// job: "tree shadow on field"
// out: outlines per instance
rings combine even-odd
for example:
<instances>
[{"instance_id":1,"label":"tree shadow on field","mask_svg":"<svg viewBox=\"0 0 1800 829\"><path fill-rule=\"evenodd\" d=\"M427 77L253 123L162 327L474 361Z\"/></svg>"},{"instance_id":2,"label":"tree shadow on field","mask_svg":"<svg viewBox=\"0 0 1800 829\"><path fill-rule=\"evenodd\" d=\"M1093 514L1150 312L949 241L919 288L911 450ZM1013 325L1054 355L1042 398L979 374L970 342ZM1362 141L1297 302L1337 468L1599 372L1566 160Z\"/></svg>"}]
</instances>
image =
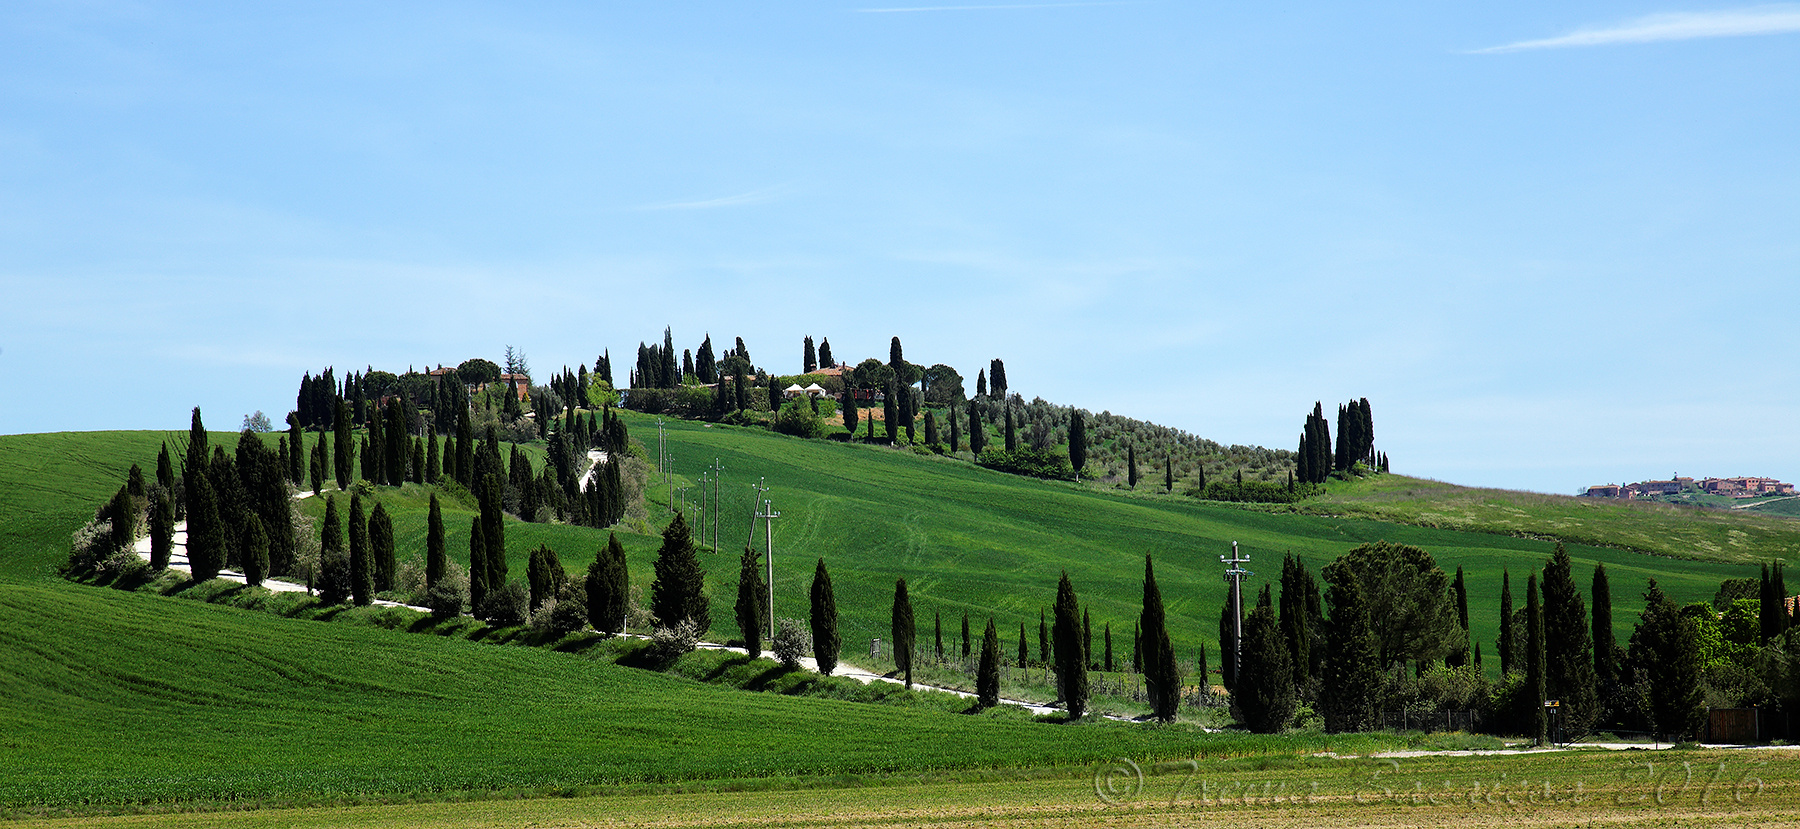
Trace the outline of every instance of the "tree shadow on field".
<instances>
[{"instance_id":1,"label":"tree shadow on field","mask_svg":"<svg viewBox=\"0 0 1800 829\"><path fill-rule=\"evenodd\" d=\"M716 680L734 668L749 664L753 660L747 655L738 655L720 662L715 668L708 672L705 681L710 682Z\"/></svg>"},{"instance_id":2,"label":"tree shadow on field","mask_svg":"<svg viewBox=\"0 0 1800 829\"><path fill-rule=\"evenodd\" d=\"M331 621L348 609L348 605L333 605L320 610L312 618L317 621Z\"/></svg>"},{"instance_id":3,"label":"tree shadow on field","mask_svg":"<svg viewBox=\"0 0 1800 829\"><path fill-rule=\"evenodd\" d=\"M785 666L777 665L764 671L748 681L743 686L746 690L763 691L767 689L777 680L799 671L799 668L789 668Z\"/></svg>"}]
</instances>

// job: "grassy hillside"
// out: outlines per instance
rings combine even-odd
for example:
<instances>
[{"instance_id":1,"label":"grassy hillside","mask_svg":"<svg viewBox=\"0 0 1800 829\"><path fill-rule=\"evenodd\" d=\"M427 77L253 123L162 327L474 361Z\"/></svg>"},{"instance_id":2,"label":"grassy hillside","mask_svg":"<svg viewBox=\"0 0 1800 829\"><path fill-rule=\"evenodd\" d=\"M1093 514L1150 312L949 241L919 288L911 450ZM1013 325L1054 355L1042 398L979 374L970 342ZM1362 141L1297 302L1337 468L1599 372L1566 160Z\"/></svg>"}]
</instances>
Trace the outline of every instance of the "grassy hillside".
<instances>
[{"instance_id":1,"label":"grassy hillside","mask_svg":"<svg viewBox=\"0 0 1800 829\"><path fill-rule=\"evenodd\" d=\"M1769 503L1766 515L1747 510L1709 509L1663 503L1582 498L1515 491L1463 487L1436 481L1388 475L1347 482L1331 482L1328 495L1285 509L1312 514L1345 515L1457 530L1554 538L1627 549L1676 558L1752 565L1778 558L1800 558L1800 523L1783 517L1784 505L1800 501Z\"/></svg>"},{"instance_id":2,"label":"grassy hillside","mask_svg":"<svg viewBox=\"0 0 1800 829\"><path fill-rule=\"evenodd\" d=\"M1350 517L1249 510L1160 494L1125 494L1066 483L1024 479L949 460L878 447L793 439L759 430L672 421L666 427L680 486L692 482L716 457L725 469L724 553L708 557L715 596L729 597L739 550L748 529L750 485L764 477L781 518L776 523L777 613L802 616L815 560L824 557L833 575L848 654L866 650L870 637L886 638L894 579L905 577L927 639L932 612L942 611L947 638L957 636L966 610L979 626L990 612L1014 642L1021 621L1035 634L1039 609L1051 606L1058 573L1066 568L1092 614L1097 636L1106 621L1126 643L1140 605L1144 555L1152 553L1178 647L1190 655L1202 643L1214 649L1224 589L1218 559L1236 540L1251 557L1255 588L1279 575L1281 556L1291 551L1315 570L1357 544L1382 539L1422 546L1448 570L1467 569L1474 634L1492 655L1503 567L1520 578L1551 555L1551 541ZM1642 606L1642 592L1650 576L1680 600L1708 599L1722 579L1755 574L1747 565L1679 560L1608 547L1570 544L1583 584L1597 561L1607 563L1615 604L1615 627L1626 637ZM655 443L655 429L647 419L627 415L634 434ZM1615 524L1622 535L1652 533L1631 523L1629 513ZM1746 561L1760 561L1779 552L1752 549ZM651 495L660 505L664 490L652 485ZM634 576L648 568L633 558Z\"/></svg>"}]
</instances>

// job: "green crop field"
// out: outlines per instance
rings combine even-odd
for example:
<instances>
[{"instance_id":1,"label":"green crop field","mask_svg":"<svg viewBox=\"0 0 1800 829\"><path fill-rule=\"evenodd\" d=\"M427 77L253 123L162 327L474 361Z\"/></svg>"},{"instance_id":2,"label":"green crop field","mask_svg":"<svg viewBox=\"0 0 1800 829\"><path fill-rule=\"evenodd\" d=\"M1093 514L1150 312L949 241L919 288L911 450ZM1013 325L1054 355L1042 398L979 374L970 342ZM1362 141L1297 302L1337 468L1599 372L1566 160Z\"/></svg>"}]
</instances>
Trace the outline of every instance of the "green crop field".
<instances>
[{"instance_id":1,"label":"green crop field","mask_svg":"<svg viewBox=\"0 0 1800 829\"><path fill-rule=\"evenodd\" d=\"M424 797L448 791L593 792L682 781L927 774L949 769L1006 769L1083 764L1118 755L1155 759L1195 755L1245 738L1121 724L1049 725L1004 712L970 716L925 706L887 706L744 692L535 648L505 647L358 625L303 621L199 602L67 583L55 576L72 532L119 484L133 461L151 471L162 432L0 435L0 698L0 806L33 811L185 803L307 803ZM1120 493L1006 476L951 460L874 447L792 439L756 430L673 422L667 428L680 486L717 458L725 469L724 553L707 553L717 639L727 636L736 554L749 528L749 484L765 480L776 509L777 611L800 617L814 562L824 556L834 574L849 660L885 631L894 578L908 578L926 642L933 612L942 612L947 640L955 641L964 611L980 626L994 615L1007 643L1050 602L1058 571L1067 569L1099 626L1113 621L1123 654L1140 595L1143 554L1153 554L1180 646L1213 645L1222 593L1217 557L1239 541L1263 583L1289 551L1316 568L1358 543L1382 538L1424 546L1448 569L1468 569L1476 637L1492 642L1501 567L1521 575L1549 555L1549 541L1353 518L1260 511L1200 503L1180 496ZM1722 578L1754 574L1749 566L1658 557L1608 547L1570 545L1577 562L1605 561L1612 575L1618 628L1628 633L1645 579L1653 575L1681 600L1707 599ZM531 545L547 542L578 570L606 536L598 530L508 522L509 557L518 578ZM414 486L377 494L394 510L404 557L422 546L424 493ZM626 533L634 583L647 588L657 538ZM465 558L469 511L455 504L447 517L453 553ZM1303 736L1247 744L1246 751L1307 752L1320 748ZM634 435L654 448L655 430L647 418L628 416ZM650 515L667 520L660 481L652 478ZM229 451L233 434L213 435Z\"/></svg>"}]
</instances>

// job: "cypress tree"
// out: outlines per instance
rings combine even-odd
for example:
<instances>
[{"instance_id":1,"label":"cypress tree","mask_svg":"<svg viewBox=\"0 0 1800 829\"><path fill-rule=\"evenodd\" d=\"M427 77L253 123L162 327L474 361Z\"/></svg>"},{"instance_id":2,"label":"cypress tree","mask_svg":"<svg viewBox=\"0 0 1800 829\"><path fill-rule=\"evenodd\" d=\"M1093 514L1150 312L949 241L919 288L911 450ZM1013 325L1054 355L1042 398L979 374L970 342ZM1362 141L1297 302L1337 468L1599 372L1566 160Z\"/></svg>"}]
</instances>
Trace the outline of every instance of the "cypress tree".
<instances>
[{"instance_id":1,"label":"cypress tree","mask_svg":"<svg viewBox=\"0 0 1800 829\"><path fill-rule=\"evenodd\" d=\"M1050 643L1049 630L1044 609L1040 606L1040 621L1038 633L1039 649L1039 661L1047 664L1051 661L1050 652Z\"/></svg>"},{"instance_id":2,"label":"cypress tree","mask_svg":"<svg viewBox=\"0 0 1800 829\"><path fill-rule=\"evenodd\" d=\"M969 658L971 654L971 641L970 630L967 613L965 612L962 619L962 637L961 658L966 662Z\"/></svg>"},{"instance_id":3,"label":"cypress tree","mask_svg":"<svg viewBox=\"0 0 1800 829\"><path fill-rule=\"evenodd\" d=\"M508 564L506 554L504 519L502 504L503 486L497 473L489 472L483 477L484 483L480 497L480 512L479 517L487 559L488 574L487 583L490 590L497 592L506 585L508 573ZM490 449L498 450L490 445Z\"/></svg>"},{"instance_id":4,"label":"cypress tree","mask_svg":"<svg viewBox=\"0 0 1800 829\"><path fill-rule=\"evenodd\" d=\"M373 601L373 580L367 520L362 506L360 494L353 492L348 520L349 556L352 598L356 606L367 606Z\"/></svg>"},{"instance_id":5,"label":"cypress tree","mask_svg":"<svg viewBox=\"0 0 1800 829\"><path fill-rule=\"evenodd\" d=\"M704 589L705 572L697 557L690 532L684 517L679 512L663 533L663 541L654 565L655 577L651 585L652 611L659 625L671 627L690 619L702 636L710 627L709 602Z\"/></svg>"},{"instance_id":6,"label":"cypress tree","mask_svg":"<svg viewBox=\"0 0 1800 829\"><path fill-rule=\"evenodd\" d=\"M1065 570L1059 581L1054 609L1054 638L1058 692L1072 720L1079 720L1084 713L1088 697L1086 650L1081 639L1082 623L1078 616L1078 599Z\"/></svg>"},{"instance_id":7,"label":"cypress tree","mask_svg":"<svg viewBox=\"0 0 1800 829\"><path fill-rule=\"evenodd\" d=\"M958 410L963 404L959 400L952 399L947 410L947 417L950 427L950 448L953 453L960 451L962 440L961 419Z\"/></svg>"},{"instance_id":8,"label":"cypress tree","mask_svg":"<svg viewBox=\"0 0 1800 829\"><path fill-rule=\"evenodd\" d=\"M1316 583L1300 560L1289 554L1284 556L1279 611L1280 632L1289 649L1289 663L1293 684L1298 687L1305 687L1309 680L1309 669L1312 662L1312 628L1308 612L1309 593L1316 596Z\"/></svg>"},{"instance_id":9,"label":"cypress tree","mask_svg":"<svg viewBox=\"0 0 1800 829\"><path fill-rule=\"evenodd\" d=\"M749 657L753 659L761 656L763 631L766 624L766 593L763 585L759 554L750 546L746 545L740 557L740 566L737 595L734 611L740 634Z\"/></svg>"},{"instance_id":10,"label":"cypress tree","mask_svg":"<svg viewBox=\"0 0 1800 829\"><path fill-rule=\"evenodd\" d=\"M1104 625L1104 670L1109 673L1115 671L1115 666L1113 652L1112 638L1110 632L1110 621ZM1204 646L1202 646L1201 656L1202 665L1204 662Z\"/></svg>"},{"instance_id":11,"label":"cypress tree","mask_svg":"<svg viewBox=\"0 0 1800 829\"><path fill-rule=\"evenodd\" d=\"M810 622L815 658L821 675L830 675L836 667L841 645L836 606L831 581L822 557L818 561L810 591L811 607Z\"/></svg>"},{"instance_id":12,"label":"cypress tree","mask_svg":"<svg viewBox=\"0 0 1800 829\"><path fill-rule=\"evenodd\" d=\"M1246 620L1240 675L1232 699L1250 730L1259 733L1274 733L1283 729L1292 718L1298 703L1292 672L1293 661L1273 608L1269 588L1265 585L1258 603Z\"/></svg>"},{"instance_id":13,"label":"cypress tree","mask_svg":"<svg viewBox=\"0 0 1800 829\"><path fill-rule=\"evenodd\" d=\"M1365 600L1358 579L1349 578L1333 584L1327 589L1326 600L1330 608L1326 632L1327 649L1320 686L1321 710L1327 732L1334 733L1367 731L1375 727L1376 701L1381 685L1379 644L1373 628L1370 609Z\"/></svg>"},{"instance_id":14,"label":"cypress tree","mask_svg":"<svg viewBox=\"0 0 1800 829\"><path fill-rule=\"evenodd\" d=\"M252 512L246 519L246 541L243 553L243 574L247 585L258 586L262 584L269 570L269 539L263 528L260 518Z\"/></svg>"},{"instance_id":15,"label":"cypress tree","mask_svg":"<svg viewBox=\"0 0 1800 829\"><path fill-rule=\"evenodd\" d=\"M475 482L474 455L474 440L472 423L467 406L459 407L456 424L455 449L455 479L466 488L472 488Z\"/></svg>"},{"instance_id":16,"label":"cypress tree","mask_svg":"<svg viewBox=\"0 0 1800 829\"><path fill-rule=\"evenodd\" d=\"M925 414L924 426L925 436L925 441L928 446L937 446L939 443L939 437L937 425L934 413L928 410Z\"/></svg>"},{"instance_id":17,"label":"cypress tree","mask_svg":"<svg viewBox=\"0 0 1800 829\"><path fill-rule=\"evenodd\" d=\"M836 366L837 364L831 350L828 337L821 339L818 357L819 366Z\"/></svg>"},{"instance_id":18,"label":"cypress tree","mask_svg":"<svg viewBox=\"0 0 1800 829\"><path fill-rule=\"evenodd\" d=\"M334 496L327 496L327 504L321 531L321 561L319 583L319 595L322 602L327 605L343 604L351 598L350 564L344 550L344 538L342 524Z\"/></svg>"},{"instance_id":19,"label":"cypress tree","mask_svg":"<svg viewBox=\"0 0 1800 829\"><path fill-rule=\"evenodd\" d=\"M1141 674L1143 666L1142 659L1142 647L1141 624L1138 622L1134 622L1134 626L1132 654L1132 663L1131 672Z\"/></svg>"},{"instance_id":20,"label":"cypress tree","mask_svg":"<svg viewBox=\"0 0 1800 829\"><path fill-rule=\"evenodd\" d=\"M1135 452L1135 446L1128 446L1127 461L1127 470L1128 486L1134 490L1138 480L1138 473L1137 462Z\"/></svg>"},{"instance_id":21,"label":"cypress tree","mask_svg":"<svg viewBox=\"0 0 1800 829\"><path fill-rule=\"evenodd\" d=\"M1532 705L1532 718L1535 743L1541 745L1547 742L1547 720L1544 704L1547 698L1547 672L1544 627L1544 617L1539 597L1537 575L1535 571L1528 576L1526 603L1526 686L1528 691L1525 703Z\"/></svg>"},{"instance_id":22,"label":"cypress tree","mask_svg":"<svg viewBox=\"0 0 1800 829\"><path fill-rule=\"evenodd\" d=\"M891 619L892 646L897 671L903 672L906 688L911 689L915 644L915 633L914 614L905 579L897 579Z\"/></svg>"},{"instance_id":23,"label":"cypress tree","mask_svg":"<svg viewBox=\"0 0 1800 829\"><path fill-rule=\"evenodd\" d=\"M900 415L900 407L897 400L899 391L898 380L888 383L884 396L883 408L884 418L884 429L889 441L897 440Z\"/></svg>"},{"instance_id":24,"label":"cypress tree","mask_svg":"<svg viewBox=\"0 0 1800 829\"><path fill-rule=\"evenodd\" d=\"M1514 611L1509 572L1503 568L1503 585L1501 594L1499 635L1496 642L1502 676L1516 670L1515 656L1512 652L1512 645L1515 640L1514 621Z\"/></svg>"},{"instance_id":25,"label":"cypress tree","mask_svg":"<svg viewBox=\"0 0 1800 829\"><path fill-rule=\"evenodd\" d=\"M1467 592L1463 568L1459 564L1452 586L1455 598L1459 624L1462 632L1462 640L1460 648L1446 657L1446 666L1453 667L1467 665L1470 658L1470 630L1467 599Z\"/></svg>"},{"instance_id":26,"label":"cypress tree","mask_svg":"<svg viewBox=\"0 0 1800 829\"><path fill-rule=\"evenodd\" d=\"M809 335L804 338L803 357L803 373L810 374L816 371L818 367L818 361L816 356L814 343L812 337Z\"/></svg>"},{"instance_id":27,"label":"cypress tree","mask_svg":"<svg viewBox=\"0 0 1800 829\"><path fill-rule=\"evenodd\" d=\"M1572 576L1572 562L1562 544L1558 541L1551 559L1546 565L1542 584L1547 693L1562 703L1558 714L1564 733L1570 737L1584 736L1590 732L1599 715L1599 698L1590 623L1585 606Z\"/></svg>"},{"instance_id":28,"label":"cypress tree","mask_svg":"<svg viewBox=\"0 0 1800 829\"><path fill-rule=\"evenodd\" d=\"M1021 621L1019 631L1017 659L1017 664L1018 668L1022 669L1026 668L1029 654L1026 633L1025 624Z\"/></svg>"},{"instance_id":29,"label":"cypress tree","mask_svg":"<svg viewBox=\"0 0 1800 829\"><path fill-rule=\"evenodd\" d=\"M843 422L848 433L853 437L857 428L858 410L854 387L847 383L840 397L840 408L842 412Z\"/></svg>"},{"instance_id":30,"label":"cypress tree","mask_svg":"<svg viewBox=\"0 0 1800 829\"><path fill-rule=\"evenodd\" d=\"M436 493L431 493L429 503L426 560L426 579L428 588L438 586L446 573L448 566L445 531L439 501Z\"/></svg>"},{"instance_id":31,"label":"cypress tree","mask_svg":"<svg viewBox=\"0 0 1800 829\"><path fill-rule=\"evenodd\" d=\"M334 434L335 442L334 469L336 482L340 491L346 490L353 481L354 444L352 438L352 424L350 408L348 403L340 399L337 403L334 421Z\"/></svg>"},{"instance_id":32,"label":"cypress tree","mask_svg":"<svg viewBox=\"0 0 1800 829\"><path fill-rule=\"evenodd\" d=\"M977 678L978 704L984 708L999 705L999 645L997 631L991 617L983 636Z\"/></svg>"},{"instance_id":33,"label":"cypress tree","mask_svg":"<svg viewBox=\"0 0 1800 829\"><path fill-rule=\"evenodd\" d=\"M595 562L590 565L587 578L588 606L591 624L601 633L617 633L625 631L625 618L628 606L629 576L625 552L615 533L609 533L608 543L596 552Z\"/></svg>"},{"instance_id":34,"label":"cypress tree","mask_svg":"<svg viewBox=\"0 0 1800 829\"><path fill-rule=\"evenodd\" d=\"M442 461L439 442L436 435L434 424L428 424L426 436L426 451L423 478L425 482L431 484L436 484L440 482L442 475ZM547 420L547 418L540 418L540 422Z\"/></svg>"},{"instance_id":35,"label":"cypress tree","mask_svg":"<svg viewBox=\"0 0 1800 829\"><path fill-rule=\"evenodd\" d=\"M781 405L781 390L777 378L771 374L768 378L768 383L767 390L769 406L771 412L779 412Z\"/></svg>"},{"instance_id":36,"label":"cypress tree","mask_svg":"<svg viewBox=\"0 0 1800 829\"><path fill-rule=\"evenodd\" d=\"M161 571L168 567L172 552L173 533L175 524L173 500L168 490L160 490L151 511L150 527L151 549L150 566L153 571Z\"/></svg>"},{"instance_id":37,"label":"cypress tree","mask_svg":"<svg viewBox=\"0 0 1800 829\"><path fill-rule=\"evenodd\" d=\"M1602 683L1611 683L1619 677L1620 665L1616 657L1619 649L1612 625L1612 605L1610 597L1610 587L1603 563L1596 563L1591 589L1593 605L1592 628L1592 641L1594 646L1595 668L1597 680Z\"/></svg>"},{"instance_id":38,"label":"cypress tree","mask_svg":"<svg viewBox=\"0 0 1800 829\"><path fill-rule=\"evenodd\" d=\"M1172 463L1172 455L1165 455L1165 493L1172 493L1174 477Z\"/></svg>"},{"instance_id":39,"label":"cypress tree","mask_svg":"<svg viewBox=\"0 0 1800 829\"><path fill-rule=\"evenodd\" d=\"M174 487L175 477L167 442L163 442L158 454L156 475L158 482L164 490L172 492Z\"/></svg>"},{"instance_id":40,"label":"cypress tree","mask_svg":"<svg viewBox=\"0 0 1800 829\"><path fill-rule=\"evenodd\" d=\"M1210 673L1208 653L1203 641L1198 647L1196 663L1196 672L1202 690L1210 693Z\"/></svg>"},{"instance_id":41,"label":"cypress tree","mask_svg":"<svg viewBox=\"0 0 1800 829\"><path fill-rule=\"evenodd\" d=\"M470 539L469 574L471 607L476 615L484 617L487 613L486 598L489 593L489 578L490 570L484 533L479 516L471 516Z\"/></svg>"},{"instance_id":42,"label":"cypress tree","mask_svg":"<svg viewBox=\"0 0 1800 829\"><path fill-rule=\"evenodd\" d=\"M1783 633L1789 626L1790 619L1786 607L1787 594L1784 575L1782 571L1783 563L1778 560L1770 564L1763 565L1762 587L1759 593L1760 601L1760 615L1761 641L1765 643Z\"/></svg>"},{"instance_id":43,"label":"cypress tree","mask_svg":"<svg viewBox=\"0 0 1800 829\"><path fill-rule=\"evenodd\" d=\"M378 501L369 518L368 530L374 591L378 593L394 590L397 567L394 531L390 515Z\"/></svg>"},{"instance_id":44,"label":"cypress tree","mask_svg":"<svg viewBox=\"0 0 1800 829\"><path fill-rule=\"evenodd\" d=\"M1220 614L1219 640L1221 645L1221 671L1222 685L1229 691L1236 691L1238 668L1240 667L1241 645L1237 638L1239 629L1236 615L1243 604L1241 597L1237 593L1241 588L1234 584L1227 586L1225 599Z\"/></svg>"},{"instance_id":45,"label":"cypress tree","mask_svg":"<svg viewBox=\"0 0 1800 829\"><path fill-rule=\"evenodd\" d=\"M1085 467L1087 460L1087 445L1085 421L1085 416L1081 410L1072 410L1069 430L1068 447L1070 461L1074 470L1075 480L1079 482L1081 472Z\"/></svg>"},{"instance_id":46,"label":"cypress tree","mask_svg":"<svg viewBox=\"0 0 1800 829\"><path fill-rule=\"evenodd\" d=\"M1162 722L1171 722L1175 719L1180 699L1180 679L1176 663L1176 658L1167 628L1164 606L1154 575L1152 558L1146 554L1143 607L1140 619L1140 629L1142 660L1146 688L1156 717Z\"/></svg>"},{"instance_id":47,"label":"cypress tree","mask_svg":"<svg viewBox=\"0 0 1800 829\"><path fill-rule=\"evenodd\" d=\"M189 470L187 486L190 502L188 517L187 552L193 581L202 582L216 577L226 564L225 527L222 520L220 505L208 475L201 471Z\"/></svg>"},{"instance_id":48,"label":"cypress tree","mask_svg":"<svg viewBox=\"0 0 1800 829\"><path fill-rule=\"evenodd\" d=\"M942 663L944 656L943 640L941 622L941 611L934 611L934 633L935 657L938 662Z\"/></svg>"},{"instance_id":49,"label":"cypress tree","mask_svg":"<svg viewBox=\"0 0 1800 829\"><path fill-rule=\"evenodd\" d=\"M974 401L970 401L969 408L969 446L972 453L980 455L986 446L986 431L981 422L980 413Z\"/></svg>"},{"instance_id":50,"label":"cypress tree","mask_svg":"<svg viewBox=\"0 0 1800 829\"><path fill-rule=\"evenodd\" d=\"M734 389L733 399L737 410L742 411L750 408L748 393L748 382L745 376L747 369L741 369L734 377L733 385Z\"/></svg>"},{"instance_id":51,"label":"cypress tree","mask_svg":"<svg viewBox=\"0 0 1800 829\"><path fill-rule=\"evenodd\" d=\"M1091 619L1087 610L1083 608L1082 614L1083 646L1081 660L1091 671L1094 663L1092 657Z\"/></svg>"},{"instance_id":52,"label":"cypress tree","mask_svg":"<svg viewBox=\"0 0 1800 829\"><path fill-rule=\"evenodd\" d=\"M328 438L327 433L321 432L309 463L309 483L314 496L319 496L324 484L326 459L328 451Z\"/></svg>"},{"instance_id":53,"label":"cypress tree","mask_svg":"<svg viewBox=\"0 0 1800 829\"><path fill-rule=\"evenodd\" d=\"M1700 653L1692 621L1681 616L1679 608L1660 589L1652 577L1646 595L1646 606L1630 641L1629 656L1633 668L1645 679L1646 713L1656 734L1680 737L1693 733L1704 716Z\"/></svg>"},{"instance_id":54,"label":"cypress tree","mask_svg":"<svg viewBox=\"0 0 1800 829\"><path fill-rule=\"evenodd\" d=\"M978 370L978 377L976 383L976 397L984 397L988 396L988 385L985 370Z\"/></svg>"}]
</instances>

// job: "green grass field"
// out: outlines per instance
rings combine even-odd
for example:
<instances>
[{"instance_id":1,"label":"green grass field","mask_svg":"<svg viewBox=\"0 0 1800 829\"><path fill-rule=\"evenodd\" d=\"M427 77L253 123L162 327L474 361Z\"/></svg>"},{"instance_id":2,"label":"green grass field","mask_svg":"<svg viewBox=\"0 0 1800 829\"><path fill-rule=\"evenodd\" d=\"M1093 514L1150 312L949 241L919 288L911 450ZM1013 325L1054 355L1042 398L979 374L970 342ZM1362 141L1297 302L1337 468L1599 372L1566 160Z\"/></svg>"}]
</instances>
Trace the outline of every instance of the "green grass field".
<instances>
[{"instance_id":1,"label":"green grass field","mask_svg":"<svg viewBox=\"0 0 1800 829\"><path fill-rule=\"evenodd\" d=\"M944 710L749 693L533 648L502 647L355 625L302 621L200 602L67 583L55 575L72 531L119 485L132 461L150 470L163 433L113 432L0 437L0 685L0 804L16 809L110 809L122 805L328 803L359 799L433 799L449 792L595 793L621 787L798 777L821 781L1083 764L1118 755L1160 760L1240 745L1244 753L1317 751L1306 736L1255 740L1118 724L1050 725L1005 712L974 717ZM1010 649L1022 620L1035 632L1038 608L1049 605L1058 571L1067 569L1099 626L1111 620L1122 643L1137 612L1143 554L1154 554L1178 644L1212 646L1222 592L1217 557L1239 540L1264 580L1290 550L1315 568L1360 542L1384 538L1424 546L1448 569L1468 568L1477 638L1491 642L1501 566L1521 575L1549 555L1548 541L1350 518L1275 513L1204 504L1178 496L1118 494L994 473L958 462L867 446L796 440L753 430L677 422L668 425L678 474L689 480L716 456L726 469L725 553L707 554L718 638L726 636L736 553L748 528L749 484L763 477L781 517L776 530L778 613L799 616L815 559L824 556L833 571L850 662L872 636L886 638L893 579L908 578L926 642L933 612L942 611L948 646L957 639L963 611L979 626L994 615ZM1707 599L1720 579L1754 573L1746 566L1681 560L1577 544L1577 561L1608 563L1621 633L1631 629L1644 579L1654 575L1679 599ZM507 526L512 573L521 578L530 546L549 542L572 569L582 568L605 536L601 531L514 522ZM422 544L424 497L411 487L381 492L395 511L404 556ZM648 587L654 536L626 536L635 583ZM468 512L447 518L454 553L465 556ZM630 418L634 435L655 440L645 418ZM650 514L664 516L658 487L652 480Z\"/></svg>"}]
</instances>

